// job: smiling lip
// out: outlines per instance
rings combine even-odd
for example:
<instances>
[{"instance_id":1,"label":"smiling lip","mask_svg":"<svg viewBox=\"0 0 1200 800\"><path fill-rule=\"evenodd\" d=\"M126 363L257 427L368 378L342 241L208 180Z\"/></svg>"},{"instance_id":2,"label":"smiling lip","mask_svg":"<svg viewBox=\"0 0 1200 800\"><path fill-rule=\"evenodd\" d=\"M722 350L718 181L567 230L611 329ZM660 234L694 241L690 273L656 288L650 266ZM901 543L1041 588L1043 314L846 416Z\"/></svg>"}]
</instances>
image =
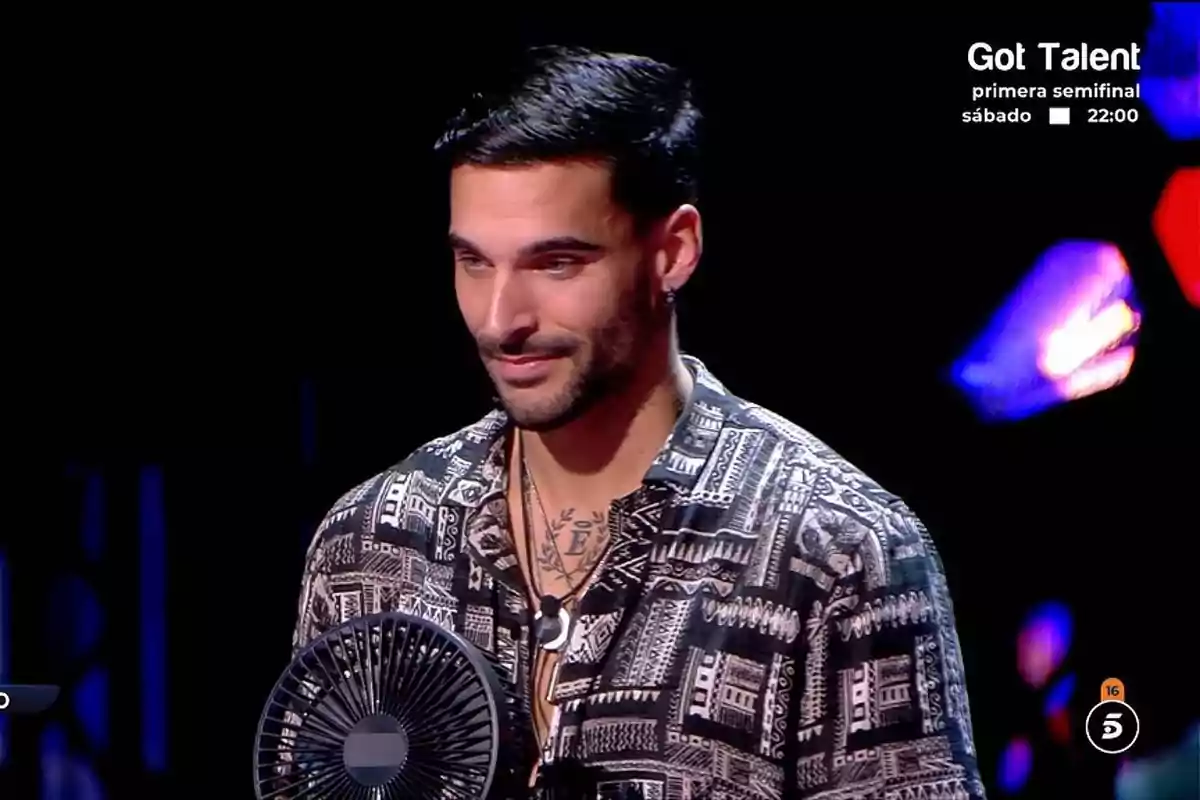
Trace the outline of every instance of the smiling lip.
<instances>
[{"instance_id":1,"label":"smiling lip","mask_svg":"<svg viewBox=\"0 0 1200 800\"><path fill-rule=\"evenodd\" d=\"M551 362L557 360L557 356L520 356L518 357L503 357L495 359L496 368L500 378L511 383L526 383L535 382L545 377L549 371Z\"/></svg>"}]
</instances>

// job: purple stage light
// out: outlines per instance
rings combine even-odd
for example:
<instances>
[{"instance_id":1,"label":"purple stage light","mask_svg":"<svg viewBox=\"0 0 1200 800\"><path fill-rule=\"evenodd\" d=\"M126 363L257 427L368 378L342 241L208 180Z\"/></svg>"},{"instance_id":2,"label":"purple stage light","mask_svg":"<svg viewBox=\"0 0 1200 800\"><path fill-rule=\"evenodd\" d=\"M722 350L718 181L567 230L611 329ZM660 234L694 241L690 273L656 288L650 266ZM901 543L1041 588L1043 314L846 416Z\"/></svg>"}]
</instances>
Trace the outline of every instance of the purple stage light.
<instances>
[{"instance_id":1,"label":"purple stage light","mask_svg":"<svg viewBox=\"0 0 1200 800\"><path fill-rule=\"evenodd\" d=\"M1005 793L1012 794L1020 791L1028 780L1032 771L1033 755L1033 749L1027 738L1017 737L1012 740L1002 753L998 773L998 784Z\"/></svg>"},{"instance_id":2,"label":"purple stage light","mask_svg":"<svg viewBox=\"0 0 1200 800\"><path fill-rule=\"evenodd\" d=\"M1019 634L1017 644L1017 661L1018 671L1026 682L1036 690L1043 687L1065 659L1071 644L1072 620L1070 610L1062 603L1048 602L1034 609Z\"/></svg>"},{"instance_id":3,"label":"purple stage light","mask_svg":"<svg viewBox=\"0 0 1200 800\"><path fill-rule=\"evenodd\" d=\"M1153 16L1142 55L1140 86L1142 99L1169 138L1181 141L1200 139L1200 3L1188 2L1152 2Z\"/></svg>"},{"instance_id":4,"label":"purple stage light","mask_svg":"<svg viewBox=\"0 0 1200 800\"><path fill-rule=\"evenodd\" d=\"M1049 249L993 318L983 333L952 367L952 379L985 420L1018 420L1062 403L1094 394L1122 383L1129 374L1135 356L1135 336L1141 321L1127 264L1118 248L1106 242L1064 241Z\"/></svg>"}]
</instances>

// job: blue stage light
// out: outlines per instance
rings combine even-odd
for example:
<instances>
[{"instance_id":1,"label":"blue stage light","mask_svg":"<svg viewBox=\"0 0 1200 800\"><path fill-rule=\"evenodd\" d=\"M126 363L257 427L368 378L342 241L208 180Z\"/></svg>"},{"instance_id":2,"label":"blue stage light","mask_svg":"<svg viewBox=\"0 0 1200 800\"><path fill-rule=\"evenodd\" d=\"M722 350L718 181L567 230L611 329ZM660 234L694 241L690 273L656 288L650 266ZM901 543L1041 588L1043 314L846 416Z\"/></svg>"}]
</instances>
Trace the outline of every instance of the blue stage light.
<instances>
[{"instance_id":1,"label":"blue stage light","mask_svg":"<svg viewBox=\"0 0 1200 800\"><path fill-rule=\"evenodd\" d=\"M1058 680L1046 693L1044 705L1045 716L1050 717L1068 708L1076 687L1077 679L1074 673L1069 673Z\"/></svg>"},{"instance_id":2,"label":"blue stage light","mask_svg":"<svg viewBox=\"0 0 1200 800\"><path fill-rule=\"evenodd\" d=\"M1152 22L1147 32L1141 60L1140 85L1142 100L1164 131L1172 139L1183 141L1200 138L1200 3L1190 2L1152 2Z\"/></svg>"},{"instance_id":3,"label":"blue stage light","mask_svg":"<svg viewBox=\"0 0 1200 800\"><path fill-rule=\"evenodd\" d=\"M142 750L144 764L150 771L161 772L167 768L166 611L166 529L163 475L160 467L148 466L141 470L139 500L141 613L140 626Z\"/></svg>"}]
</instances>

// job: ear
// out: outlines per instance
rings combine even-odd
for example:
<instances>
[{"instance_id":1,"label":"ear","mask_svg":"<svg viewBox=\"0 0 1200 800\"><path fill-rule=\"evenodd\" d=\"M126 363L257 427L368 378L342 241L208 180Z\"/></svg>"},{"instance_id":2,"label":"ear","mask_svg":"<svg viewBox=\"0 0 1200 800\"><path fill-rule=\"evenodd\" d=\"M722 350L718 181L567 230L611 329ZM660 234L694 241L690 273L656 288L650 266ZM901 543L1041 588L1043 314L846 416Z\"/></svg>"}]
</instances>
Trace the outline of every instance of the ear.
<instances>
[{"instance_id":1,"label":"ear","mask_svg":"<svg viewBox=\"0 0 1200 800\"><path fill-rule=\"evenodd\" d=\"M697 266L703 250L702 225L700 211L692 205L686 204L676 209L663 223L661 245L656 263L656 273L662 292L677 292L687 283Z\"/></svg>"}]
</instances>

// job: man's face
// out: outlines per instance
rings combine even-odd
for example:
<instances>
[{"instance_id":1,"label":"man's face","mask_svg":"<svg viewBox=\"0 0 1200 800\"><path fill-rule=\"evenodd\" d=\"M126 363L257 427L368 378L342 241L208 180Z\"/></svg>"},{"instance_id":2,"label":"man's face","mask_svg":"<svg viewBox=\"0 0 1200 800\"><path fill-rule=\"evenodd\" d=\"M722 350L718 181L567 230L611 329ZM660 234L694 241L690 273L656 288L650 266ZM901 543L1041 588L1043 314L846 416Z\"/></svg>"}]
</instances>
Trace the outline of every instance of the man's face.
<instances>
[{"instance_id":1,"label":"man's face","mask_svg":"<svg viewBox=\"0 0 1200 800\"><path fill-rule=\"evenodd\" d=\"M632 217L612 202L609 170L601 165L573 162L513 167L457 167L451 174L451 244L455 261L455 287L460 310L505 407L516 424L530 430L551 430L573 419L626 382L634 370L639 352L664 317L652 300L651 254L636 233Z\"/></svg>"}]
</instances>

